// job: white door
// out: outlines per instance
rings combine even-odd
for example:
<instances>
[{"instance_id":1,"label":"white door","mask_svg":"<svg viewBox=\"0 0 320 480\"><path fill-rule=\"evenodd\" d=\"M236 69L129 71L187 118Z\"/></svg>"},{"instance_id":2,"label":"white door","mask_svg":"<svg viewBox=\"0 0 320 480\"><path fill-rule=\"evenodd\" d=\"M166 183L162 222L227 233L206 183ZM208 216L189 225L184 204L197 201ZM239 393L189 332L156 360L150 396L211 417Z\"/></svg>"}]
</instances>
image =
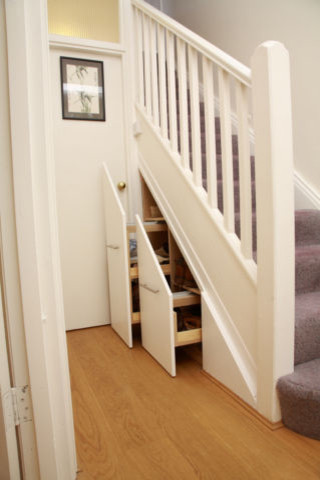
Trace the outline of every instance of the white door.
<instances>
[{"instance_id":1,"label":"white door","mask_svg":"<svg viewBox=\"0 0 320 480\"><path fill-rule=\"evenodd\" d=\"M129 271L128 248L126 224L126 215L114 186L106 165L104 165L103 172L103 186L105 210L106 240L106 246L108 265L110 314L111 320L111 325L128 346L132 348L132 337L131 312L129 286Z\"/></svg>"},{"instance_id":2,"label":"white door","mask_svg":"<svg viewBox=\"0 0 320 480\"><path fill-rule=\"evenodd\" d=\"M96 326L110 323L108 297L103 200L101 185L101 177L102 163L106 163L114 184L122 181L127 182L124 120L123 79L122 56L88 53L55 48L50 50L55 161L60 250L66 325L67 330ZM105 121L66 120L62 118L60 71L60 56L90 59L103 62L105 97ZM127 212L127 188L119 193L123 208Z\"/></svg>"},{"instance_id":3,"label":"white door","mask_svg":"<svg viewBox=\"0 0 320 480\"><path fill-rule=\"evenodd\" d=\"M141 325L142 345L172 376L176 375L174 324L173 315L173 300L172 293L167 282L139 216L136 216L138 253L139 275L140 313Z\"/></svg>"},{"instance_id":4,"label":"white door","mask_svg":"<svg viewBox=\"0 0 320 480\"><path fill-rule=\"evenodd\" d=\"M0 350L1 354L0 369L0 392L1 396L0 409L0 479L20 480L18 448L15 424L11 398L11 387L9 369L7 350L2 303L1 284L0 285Z\"/></svg>"}]
</instances>

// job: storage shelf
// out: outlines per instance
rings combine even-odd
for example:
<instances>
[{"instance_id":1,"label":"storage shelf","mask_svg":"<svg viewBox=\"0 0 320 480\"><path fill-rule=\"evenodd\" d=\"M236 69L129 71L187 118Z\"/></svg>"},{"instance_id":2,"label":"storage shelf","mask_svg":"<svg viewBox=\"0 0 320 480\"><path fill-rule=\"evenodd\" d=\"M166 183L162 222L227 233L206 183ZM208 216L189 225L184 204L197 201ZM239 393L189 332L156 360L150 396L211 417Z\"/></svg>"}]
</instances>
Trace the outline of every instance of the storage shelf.
<instances>
[{"instance_id":1,"label":"storage shelf","mask_svg":"<svg viewBox=\"0 0 320 480\"><path fill-rule=\"evenodd\" d=\"M139 273L138 266L136 266L130 268L130 279L133 280L139 278ZM165 276L170 274L171 269L171 265L169 264L164 264L160 266Z\"/></svg>"},{"instance_id":2,"label":"storage shelf","mask_svg":"<svg viewBox=\"0 0 320 480\"><path fill-rule=\"evenodd\" d=\"M176 347L189 345L197 343L200 343L202 340L202 329L200 328L195 328L197 329L193 329L182 331L176 332L175 337L175 345Z\"/></svg>"},{"instance_id":3,"label":"storage shelf","mask_svg":"<svg viewBox=\"0 0 320 480\"><path fill-rule=\"evenodd\" d=\"M196 305L201 303L201 299L200 295L198 295L192 292L188 291L183 291L179 292L174 292L173 295L173 302L174 308L179 307L187 306Z\"/></svg>"},{"instance_id":4,"label":"storage shelf","mask_svg":"<svg viewBox=\"0 0 320 480\"><path fill-rule=\"evenodd\" d=\"M147 233L155 232L166 231L168 230L167 224L164 222L155 221L151 221L149 222L144 222L144 227ZM134 224L127 224L127 232L130 233L135 233L136 231L136 225Z\"/></svg>"}]
</instances>

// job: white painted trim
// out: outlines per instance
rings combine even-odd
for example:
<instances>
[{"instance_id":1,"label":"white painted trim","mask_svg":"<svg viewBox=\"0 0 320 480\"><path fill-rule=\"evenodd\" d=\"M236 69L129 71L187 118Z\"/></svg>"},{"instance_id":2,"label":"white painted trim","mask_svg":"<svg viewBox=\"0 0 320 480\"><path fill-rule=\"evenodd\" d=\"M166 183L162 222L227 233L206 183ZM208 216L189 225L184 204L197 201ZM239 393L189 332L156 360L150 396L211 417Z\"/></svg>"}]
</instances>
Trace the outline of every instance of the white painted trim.
<instances>
[{"instance_id":1,"label":"white painted trim","mask_svg":"<svg viewBox=\"0 0 320 480\"><path fill-rule=\"evenodd\" d=\"M100 53L119 56L123 55L125 50L122 44L118 43L105 42L93 40L83 39L53 34L49 34L49 44L50 48L55 48L89 52L94 53Z\"/></svg>"},{"instance_id":2,"label":"white painted trim","mask_svg":"<svg viewBox=\"0 0 320 480\"><path fill-rule=\"evenodd\" d=\"M256 366L238 331L220 298L214 286L196 252L192 246L173 210L163 194L144 159L140 155L139 164L140 170L160 209L164 214L170 229L180 249L190 268L201 291L206 293L206 298L210 299L208 303L212 318L220 332L225 344L238 365L239 373L246 385L248 394L245 399L253 407L256 403ZM220 378L221 381L226 384L235 391L235 386ZM242 392L237 391L235 392L243 398Z\"/></svg>"},{"instance_id":3,"label":"white painted trim","mask_svg":"<svg viewBox=\"0 0 320 480\"><path fill-rule=\"evenodd\" d=\"M27 352L40 472L41 478L50 480L71 479L76 478L76 460L66 342L61 284L56 214L51 109L48 39L47 34L47 5L45 0L6 0L10 102L13 170L20 276Z\"/></svg>"},{"instance_id":4,"label":"white painted trim","mask_svg":"<svg viewBox=\"0 0 320 480\"><path fill-rule=\"evenodd\" d=\"M255 409L257 405L257 366L247 349L233 322L217 294L210 297L207 292L202 292L202 310L203 314L202 321L203 357L203 369L208 373L233 391ZM233 367L230 368L230 360ZM229 363L228 368L225 362Z\"/></svg>"},{"instance_id":5,"label":"white painted trim","mask_svg":"<svg viewBox=\"0 0 320 480\"><path fill-rule=\"evenodd\" d=\"M305 209L307 208L320 210L320 193L318 192L312 187L307 182L302 176L301 174L296 171L294 173L295 192L296 198L296 209Z\"/></svg>"},{"instance_id":6,"label":"white painted trim","mask_svg":"<svg viewBox=\"0 0 320 480\"><path fill-rule=\"evenodd\" d=\"M201 203L207 214L211 217L213 222L217 225L221 234L225 239L228 244L233 255L241 265L248 278L249 278L253 286L257 286L257 266L254 260L245 259L241 252L240 241L237 235L233 233L231 234L226 231L223 225L223 217L221 213L218 209L211 209L206 201L207 195L202 187L196 187L193 182L191 173L182 168L179 161L181 155L172 153L169 142L164 140L163 139L158 130L156 130L146 113L140 105L136 104L137 111L147 123L161 143L163 148L170 157L192 190L195 194L197 201ZM141 158L139 158L139 169L141 166Z\"/></svg>"},{"instance_id":7,"label":"white painted trim","mask_svg":"<svg viewBox=\"0 0 320 480\"><path fill-rule=\"evenodd\" d=\"M276 383L279 377L292 373L294 366L294 287L295 267L294 232L293 160L292 123L290 77L290 65L288 52L281 43L270 41L264 43L257 48L252 56L253 100L253 112L256 141L255 148L256 157L255 172L257 207L257 259L258 267L257 300L257 323L258 411L272 422L278 421L281 417L276 390Z\"/></svg>"},{"instance_id":8,"label":"white painted trim","mask_svg":"<svg viewBox=\"0 0 320 480\"><path fill-rule=\"evenodd\" d=\"M120 0L122 29L123 33L121 38L125 51L122 57L121 68L122 81L123 101L124 135L125 151L125 162L128 187L127 196L127 219L132 222L134 219L134 215L139 209L139 201L141 197L139 185L137 162L137 157L135 153L135 142L133 142L133 137L132 126L134 122L134 116L135 112L134 105L135 80L134 73L134 44L133 27L132 8L129 0Z\"/></svg>"},{"instance_id":9,"label":"white painted trim","mask_svg":"<svg viewBox=\"0 0 320 480\"><path fill-rule=\"evenodd\" d=\"M9 89L8 80L5 5L1 0L0 5L0 50L1 64L0 96L4 99L0 113L0 156L1 160L0 191L1 242L2 246L3 304L5 315L8 340L12 379L12 386L29 385L29 377L24 330L19 272L15 215L12 169L10 120L9 109ZM33 422L23 422L18 428L19 443L23 466L23 473L25 480L39 480L39 471L35 433Z\"/></svg>"}]
</instances>

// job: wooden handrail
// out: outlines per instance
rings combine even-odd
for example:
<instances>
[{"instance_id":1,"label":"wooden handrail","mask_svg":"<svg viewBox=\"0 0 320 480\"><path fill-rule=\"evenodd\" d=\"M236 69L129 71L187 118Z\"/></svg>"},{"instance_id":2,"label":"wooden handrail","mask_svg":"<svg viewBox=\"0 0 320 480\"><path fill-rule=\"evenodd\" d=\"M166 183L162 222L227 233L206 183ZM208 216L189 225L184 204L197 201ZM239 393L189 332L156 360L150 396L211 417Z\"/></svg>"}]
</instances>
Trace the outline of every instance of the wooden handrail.
<instances>
[{"instance_id":1,"label":"wooden handrail","mask_svg":"<svg viewBox=\"0 0 320 480\"><path fill-rule=\"evenodd\" d=\"M174 34L178 37L182 39L191 46L230 74L244 84L251 87L251 70L240 62L213 45L209 42L171 18L145 2L140 0L132 0L132 5L147 15Z\"/></svg>"}]
</instances>

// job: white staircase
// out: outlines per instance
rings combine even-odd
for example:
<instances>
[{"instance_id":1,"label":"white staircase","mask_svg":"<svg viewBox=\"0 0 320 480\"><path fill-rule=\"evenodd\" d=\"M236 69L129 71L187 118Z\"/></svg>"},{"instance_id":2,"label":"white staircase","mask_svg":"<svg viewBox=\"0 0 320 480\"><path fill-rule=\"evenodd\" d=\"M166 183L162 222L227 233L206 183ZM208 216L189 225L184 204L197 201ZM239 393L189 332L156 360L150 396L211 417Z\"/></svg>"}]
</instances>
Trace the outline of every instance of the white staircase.
<instances>
[{"instance_id":1,"label":"white staircase","mask_svg":"<svg viewBox=\"0 0 320 480\"><path fill-rule=\"evenodd\" d=\"M136 93L136 119L141 133L137 138L139 168L182 251L202 292L203 309L202 316L203 368L247 402L273 423L279 420L280 416L275 389L277 378L293 371L294 301L293 184L290 82L288 53L278 42L268 42L258 47L252 58L251 70L167 16L140 0L132 0L135 37ZM234 189L232 147L232 133L238 136L241 240L235 233ZM220 116L223 190L223 214L218 208L215 117ZM253 251L252 219L251 158L254 149L255 160L257 253ZM205 127L205 152L201 138L200 110L203 106ZM204 190L202 171L205 160L207 183ZM254 147L249 140L254 137Z\"/></svg>"}]
</instances>

